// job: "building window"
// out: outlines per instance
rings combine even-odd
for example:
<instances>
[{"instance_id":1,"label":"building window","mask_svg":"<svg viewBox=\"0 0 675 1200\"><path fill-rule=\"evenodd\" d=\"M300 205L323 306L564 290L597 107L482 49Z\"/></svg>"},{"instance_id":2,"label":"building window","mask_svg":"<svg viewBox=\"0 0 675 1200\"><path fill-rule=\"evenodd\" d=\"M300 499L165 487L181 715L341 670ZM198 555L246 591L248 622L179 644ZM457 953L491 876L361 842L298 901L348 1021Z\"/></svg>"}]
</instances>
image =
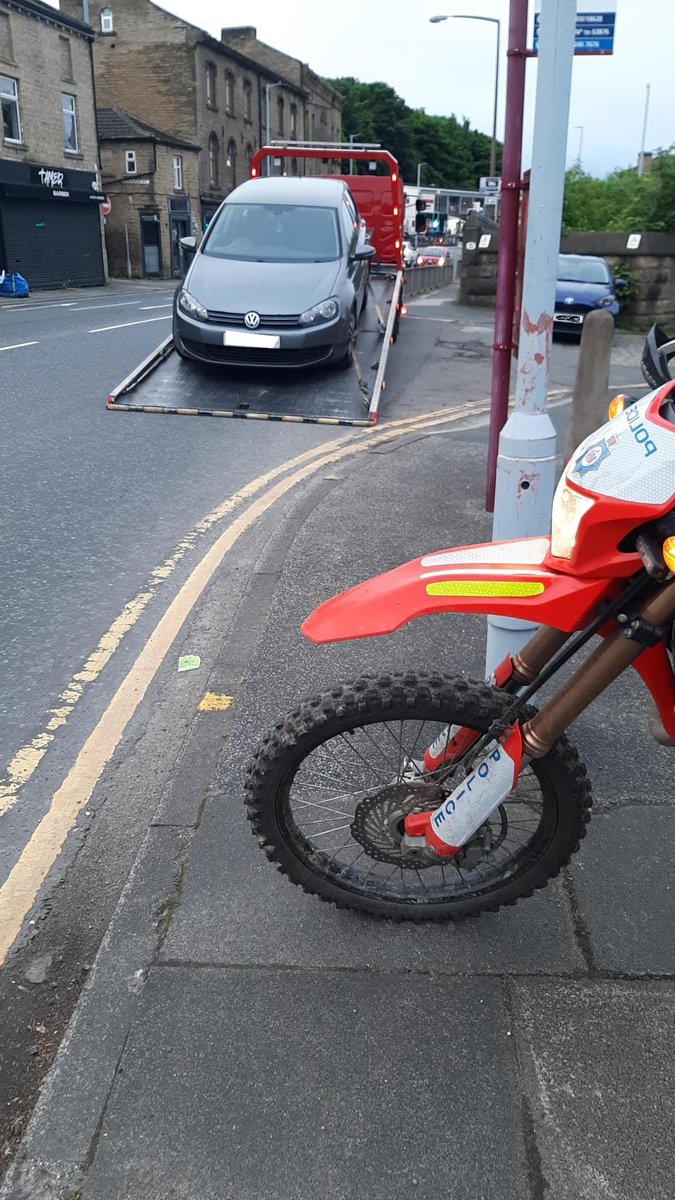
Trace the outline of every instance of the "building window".
<instances>
[{"instance_id":1,"label":"building window","mask_svg":"<svg viewBox=\"0 0 675 1200\"><path fill-rule=\"evenodd\" d=\"M0 58L7 62L13 62L13 50L9 14L0 11Z\"/></svg>"},{"instance_id":2,"label":"building window","mask_svg":"<svg viewBox=\"0 0 675 1200\"><path fill-rule=\"evenodd\" d=\"M2 112L4 141L21 143L21 129L18 90L17 80L0 75L0 100Z\"/></svg>"},{"instance_id":3,"label":"building window","mask_svg":"<svg viewBox=\"0 0 675 1200\"><path fill-rule=\"evenodd\" d=\"M78 139L77 122L76 97L69 94L62 94L62 111L64 138L64 149L66 152L77 153L79 149Z\"/></svg>"},{"instance_id":4,"label":"building window","mask_svg":"<svg viewBox=\"0 0 675 1200\"><path fill-rule=\"evenodd\" d=\"M290 108L290 134L291 138L296 139L297 137L297 105L292 104Z\"/></svg>"},{"instance_id":5,"label":"building window","mask_svg":"<svg viewBox=\"0 0 675 1200\"><path fill-rule=\"evenodd\" d=\"M210 133L208 141L209 179L211 188L217 188L219 184L219 144L218 139L215 133Z\"/></svg>"},{"instance_id":6,"label":"building window","mask_svg":"<svg viewBox=\"0 0 675 1200\"><path fill-rule=\"evenodd\" d=\"M136 150L127 150L125 153L125 175L135 175L137 172L137 165Z\"/></svg>"},{"instance_id":7,"label":"building window","mask_svg":"<svg viewBox=\"0 0 675 1200\"><path fill-rule=\"evenodd\" d=\"M254 153L254 151L252 144L250 142L246 144L245 153L247 166L247 170L250 174L251 161Z\"/></svg>"},{"instance_id":8,"label":"building window","mask_svg":"<svg viewBox=\"0 0 675 1200\"><path fill-rule=\"evenodd\" d=\"M229 115L234 115L234 77L231 71L225 71L225 106L226 110Z\"/></svg>"},{"instance_id":9,"label":"building window","mask_svg":"<svg viewBox=\"0 0 675 1200\"><path fill-rule=\"evenodd\" d=\"M183 167L182 156L178 155L174 155L172 160L173 170L173 181L174 189L179 191L183 189Z\"/></svg>"},{"instance_id":10,"label":"building window","mask_svg":"<svg viewBox=\"0 0 675 1200\"><path fill-rule=\"evenodd\" d=\"M61 65L61 78L68 81L73 81L72 53L70 40L66 37L60 36L59 41Z\"/></svg>"},{"instance_id":11,"label":"building window","mask_svg":"<svg viewBox=\"0 0 675 1200\"><path fill-rule=\"evenodd\" d=\"M216 66L210 62L206 64L205 76L206 88L206 101L209 108L215 109L217 105L216 98L216 91L217 73Z\"/></svg>"},{"instance_id":12,"label":"building window","mask_svg":"<svg viewBox=\"0 0 675 1200\"><path fill-rule=\"evenodd\" d=\"M237 165L236 161L237 157L237 146L235 140L231 138L228 142L227 149L227 165L229 172L229 182L232 189L236 188L236 183Z\"/></svg>"},{"instance_id":13,"label":"building window","mask_svg":"<svg viewBox=\"0 0 675 1200\"><path fill-rule=\"evenodd\" d=\"M100 24L101 32L106 34L113 33L114 29L113 20L113 12L108 8L104 8L100 14Z\"/></svg>"},{"instance_id":14,"label":"building window","mask_svg":"<svg viewBox=\"0 0 675 1200\"><path fill-rule=\"evenodd\" d=\"M277 131L279 139L284 137L284 100L282 96L277 99L277 123L278 129Z\"/></svg>"},{"instance_id":15,"label":"building window","mask_svg":"<svg viewBox=\"0 0 675 1200\"><path fill-rule=\"evenodd\" d=\"M246 80L244 83L243 88L244 120L248 122L252 122L252 86L250 81Z\"/></svg>"}]
</instances>

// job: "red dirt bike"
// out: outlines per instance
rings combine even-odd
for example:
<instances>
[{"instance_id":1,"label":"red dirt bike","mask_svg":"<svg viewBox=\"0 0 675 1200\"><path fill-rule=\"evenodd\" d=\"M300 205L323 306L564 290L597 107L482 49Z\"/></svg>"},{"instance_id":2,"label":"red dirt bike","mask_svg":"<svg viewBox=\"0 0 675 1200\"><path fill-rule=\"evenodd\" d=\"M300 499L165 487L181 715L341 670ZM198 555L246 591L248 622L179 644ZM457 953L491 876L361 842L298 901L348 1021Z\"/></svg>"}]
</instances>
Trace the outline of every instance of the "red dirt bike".
<instances>
[{"instance_id":1,"label":"red dirt bike","mask_svg":"<svg viewBox=\"0 0 675 1200\"><path fill-rule=\"evenodd\" d=\"M613 401L614 418L581 444L563 472L553 503L551 536L457 548L430 554L363 583L320 605L301 627L311 642L322 643L387 634L420 616L455 611L530 619L540 627L524 648L500 664L488 684L435 673L384 674L343 683L304 703L278 723L259 747L247 775L247 810L262 848L279 869L306 890L342 907L385 917L415 921L456 919L499 909L547 885L576 851L590 816L591 792L586 770L563 731L631 664L651 692L650 730L659 742L675 746L675 686L673 640L675 616L675 385L668 369L675 345L655 326L644 345L643 374L655 390L638 402ZM538 712L529 706L533 696L596 634L602 642Z\"/></svg>"}]
</instances>

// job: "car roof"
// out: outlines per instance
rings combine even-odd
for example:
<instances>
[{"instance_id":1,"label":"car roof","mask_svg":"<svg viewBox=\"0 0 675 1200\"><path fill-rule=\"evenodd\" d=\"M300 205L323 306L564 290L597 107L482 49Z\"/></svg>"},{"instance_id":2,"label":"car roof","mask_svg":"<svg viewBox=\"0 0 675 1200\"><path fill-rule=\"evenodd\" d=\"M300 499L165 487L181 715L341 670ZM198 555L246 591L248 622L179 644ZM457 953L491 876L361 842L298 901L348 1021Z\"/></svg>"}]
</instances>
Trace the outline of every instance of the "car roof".
<instances>
[{"instance_id":1,"label":"car roof","mask_svg":"<svg viewBox=\"0 0 675 1200\"><path fill-rule=\"evenodd\" d=\"M564 251L560 251L559 257L589 261L601 262L608 265L606 260L603 257L599 256L583 254L571 253Z\"/></svg>"},{"instance_id":2,"label":"car roof","mask_svg":"<svg viewBox=\"0 0 675 1200\"><path fill-rule=\"evenodd\" d=\"M252 202L275 204L296 204L317 206L336 207L347 189L346 185L341 179L319 178L266 177L248 180L236 188L226 199L225 203Z\"/></svg>"}]
</instances>

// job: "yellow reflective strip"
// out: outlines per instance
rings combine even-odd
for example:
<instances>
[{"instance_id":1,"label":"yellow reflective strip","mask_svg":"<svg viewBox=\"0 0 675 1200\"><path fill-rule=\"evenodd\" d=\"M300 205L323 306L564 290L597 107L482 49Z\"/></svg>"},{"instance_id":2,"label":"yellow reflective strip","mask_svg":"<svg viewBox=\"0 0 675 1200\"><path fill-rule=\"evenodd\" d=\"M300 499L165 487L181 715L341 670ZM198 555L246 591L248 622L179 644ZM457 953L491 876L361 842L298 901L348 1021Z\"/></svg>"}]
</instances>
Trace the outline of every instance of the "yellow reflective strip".
<instances>
[{"instance_id":1,"label":"yellow reflective strip","mask_svg":"<svg viewBox=\"0 0 675 1200\"><path fill-rule=\"evenodd\" d=\"M431 596L520 597L528 597L541 594L545 589L545 585L540 582L524 582L497 580L486 581L472 580L446 580L437 582L426 585L426 593Z\"/></svg>"}]
</instances>

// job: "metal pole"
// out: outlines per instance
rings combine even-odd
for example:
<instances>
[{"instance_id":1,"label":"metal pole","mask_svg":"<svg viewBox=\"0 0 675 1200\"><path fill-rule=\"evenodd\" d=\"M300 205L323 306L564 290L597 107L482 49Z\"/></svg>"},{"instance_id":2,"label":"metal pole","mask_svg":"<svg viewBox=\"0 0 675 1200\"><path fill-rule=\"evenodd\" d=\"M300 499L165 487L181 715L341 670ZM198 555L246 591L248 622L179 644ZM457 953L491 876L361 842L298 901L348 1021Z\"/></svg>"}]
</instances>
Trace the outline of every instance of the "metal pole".
<instances>
[{"instance_id":1,"label":"metal pole","mask_svg":"<svg viewBox=\"0 0 675 1200\"><path fill-rule=\"evenodd\" d=\"M505 124L503 155L499 247L491 394L491 416L488 452L486 510L492 513L494 506L494 495L499 436L507 418L511 363L518 246L519 193L521 180L521 156L526 62L529 52L526 48L528 27L528 0L511 0L508 37Z\"/></svg>"},{"instance_id":2,"label":"metal pole","mask_svg":"<svg viewBox=\"0 0 675 1200\"><path fill-rule=\"evenodd\" d=\"M423 162L417 163L417 171L416 186L419 191L421 184L421 168L425 165L429 165Z\"/></svg>"},{"instance_id":3,"label":"metal pole","mask_svg":"<svg viewBox=\"0 0 675 1200\"><path fill-rule=\"evenodd\" d=\"M265 114L265 141L269 146L270 138L270 93L272 85L266 83L265 88L266 97ZM266 175L269 176L271 172L269 155L266 159Z\"/></svg>"},{"instance_id":4,"label":"metal pole","mask_svg":"<svg viewBox=\"0 0 675 1200\"><path fill-rule=\"evenodd\" d=\"M556 474L555 429L545 410L549 378L554 304L563 199L569 106L576 23L576 0L549 0L542 8L529 210L515 407L500 436L493 531L494 541L545 534L550 530L550 515ZM533 624L490 616L488 622L487 671L507 655L522 647L531 635Z\"/></svg>"},{"instance_id":5,"label":"metal pole","mask_svg":"<svg viewBox=\"0 0 675 1200\"><path fill-rule=\"evenodd\" d=\"M125 234L126 256L127 275L130 280L132 277L132 270L130 254L129 235L128 225L125 223Z\"/></svg>"},{"instance_id":6,"label":"metal pole","mask_svg":"<svg viewBox=\"0 0 675 1200\"><path fill-rule=\"evenodd\" d=\"M490 177L496 176L496 142L499 80L500 52L500 20L496 21L497 32L496 55L495 80L495 86L492 135L490 162Z\"/></svg>"},{"instance_id":7,"label":"metal pole","mask_svg":"<svg viewBox=\"0 0 675 1200\"><path fill-rule=\"evenodd\" d=\"M579 131L579 140L577 160L576 160L578 164L581 168L582 161L583 139L584 129L584 125L576 126L574 128Z\"/></svg>"},{"instance_id":8,"label":"metal pole","mask_svg":"<svg viewBox=\"0 0 675 1200\"><path fill-rule=\"evenodd\" d=\"M642 134L641 145L638 163L638 176L641 177L644 173L644 153L650 94L650 90L651 84L646 84L646 94Z\"/></svg>"}]
</instances>

